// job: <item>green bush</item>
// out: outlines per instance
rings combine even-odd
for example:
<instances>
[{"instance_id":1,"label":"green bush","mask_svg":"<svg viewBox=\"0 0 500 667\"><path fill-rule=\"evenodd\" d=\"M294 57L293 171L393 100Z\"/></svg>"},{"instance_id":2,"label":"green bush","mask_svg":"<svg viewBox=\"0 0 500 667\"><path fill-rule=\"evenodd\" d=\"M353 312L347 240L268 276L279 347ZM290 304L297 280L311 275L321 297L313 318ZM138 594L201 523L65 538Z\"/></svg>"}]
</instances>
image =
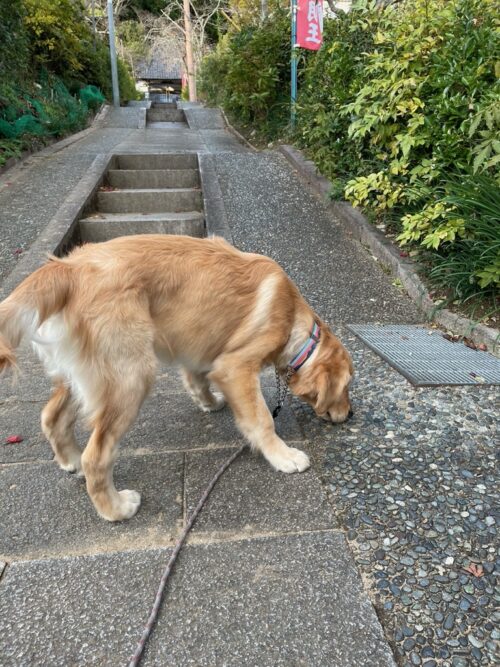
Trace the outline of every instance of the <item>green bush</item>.
<instances>
[{"instance_id":1,"label":"green bush","mask_svg":"<svg viewBox=\"0 0 500 667\"><path fill-rule=\"evenodd\" d=\"M437 189L446 210L443 216L449 225L457 228L457 234L450 239L443 240L440 246L440 253L435 253L432 262L435 266L431 271L431 278L437 286L450 291L453 297L465 301L482 293L491 297L494 302L500 283L500 189L496 180L487 174L473 176L464 180L463 177L456 177L448 181L445 187Z\"/></svg>"},{"instance_id":2,"label":"green bush","mask_svg":"<svg viewBox=\"0 0 500 667\"><path fill-rule=\"evenodd\" d=\"M10 0L0 0L0 143L0 164L13 155L19 155L25 148L37 146L49 137L58 137L86 126L90 113L95 112L106 98L112 98L109 50L107 44L99 38L95 39L85 19L83 3L77 0L23 0L14 3ZM121 99L125 102L138 97L134 83L126 65L118 60Z\"/></svg>"},{"instance_id":3,"label":"green bush","mask_svg":"<svg viewBox=\"0 0 500 667\"><path fill-rule=\"evenodd\" d=\"M437 0L413 0L377 12L373 46L363 57L364 79L360 88L354 92L352 100L340 109L340 115L350 120L344 141L351 141L359 150L362 160L359 175L348 184L346 195L355 204L369 207L381 215L392 209L417 210L430 204L435 212L435 203L432 188L452 170L475 171L495 171L497 160L491 153L500 154L500 142L484 136L497 130L495 113L491 111L490 128L481 127L486 120L486 106L490 107L500 91L495 72L495 42L496 38L494 2L489 0L458 0L454 3ZM401 240L409 240L404 235L411 225L411 216L406 215ZM359 20L355 11L351 20Z\"/></svg>"},{"instance_id":4,"label":"green bush","mask_svg":"<svg viewBox=\"0 0 500 667\"><path fill-rule=\"evenodd\" d=\"M0 70L1 76L0 85L4 85L7 80L20 75L28 67L29 59L29 41L24 22L24 9L22 4L8 0L0 0Z\"/></svg>"},{"instance_id":5,"label":"green bush","mask_svg":"<svg viewBox=\"0 0 500 667\"><path fill-rule=\"evenodd\" d=\"M261 134L268 137L274 136L287 124L289 112L290 78L290 24L288 11L277 8L261 26L250 25L227 35L220 41L216 51L203 61L199 77L199 91L210 104L218 104L231 114L237 117L244 123L252 123L259 127Z\"/></svg>"},{"instance_id":6,"label":"green bush","mask_svg":"<svg viewBox=\"0 0 500 667\"><path fill-rule=\"evenodd\" d=\"M40 82L34 86L33 91L18 90L17 95L6 108L5 112L0 114L0 137L17 140L23 137L57 137L84 127L91 111L96 111L105 99L99 89L94 86L87 86L81 89L77 95L71 95L64 83L58 78L44 70L41 74Z\"/></svg>"},{"instance_id":7,"label":"green bush","mask_svg":"<svg viewBox=\"0 0 500 667\"><path fill-rule=\"evenodd\" d=\"M349 13L325 21L323 47L317 52L301 52L299 68L299 92L295 138L332 182L332 196L344 197L367 212L371 218L389 223L401 243L418 247L437 267L430 278L443 284L443 276L459 276L458 265L463 265L464 274L449 282L454 298L465 299L481 291L490 295L498 288L498 247L500 235L499 220L482 206L482 187L492 188L499 183L500 147L500 63L498 11L497 0L405 0L387 5L371 0L357 0ZM253 25L225 37L202 65L202 89L210 102L220 105L267 137L271 127L283 132L288 114L289 76L289 16L279 10L261 26ZM456 180L467 186L467 201L477 212L467 209L457 193ZM498 199L492 199L491 206L498 206Z\"/></svg>"},{"instance_id":8,"label":"green bush","mask_svg":"<svg viewBox=\"0 0 500 667\"><path fill-rule=\"evenodd\" d=\"M365 54L372 46L377 15L371 16L366 8L353 14L339 11L337 19L324 21L324 45L317 53L306 52L298 100L296 140L313 158L321 172L335 182L335 189L340 195L343 191L346 179L360 168L364 156L355 142L346 141L350 118L340 111L350 102L363 83L365 75Z\"/></svg>"}]
</instances>

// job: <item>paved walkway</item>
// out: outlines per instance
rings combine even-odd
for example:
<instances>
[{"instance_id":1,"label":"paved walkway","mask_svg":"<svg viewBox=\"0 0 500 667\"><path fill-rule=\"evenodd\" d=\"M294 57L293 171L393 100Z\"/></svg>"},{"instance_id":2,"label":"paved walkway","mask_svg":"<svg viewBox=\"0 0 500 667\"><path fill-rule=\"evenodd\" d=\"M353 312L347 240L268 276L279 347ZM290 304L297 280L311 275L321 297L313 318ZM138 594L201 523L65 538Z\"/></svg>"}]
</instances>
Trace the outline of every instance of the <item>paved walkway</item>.
<instances>
[{"instance_id":1,"label":"paved walkway","mask_svg":"<svg viewBox=\"0 0 500 667\"><path fill-rule=\"evenodd\" d=\"M494 392L487 387L415 389L345 330L353 322L419 322L422 316L360 245L352 241L276 152L249 152L221 127L217 114L199 109L195 129L135 130L127 112L109 116L103 126L61 152L37 157L0 179L2 277L11 272L21 240L26 250L98 153L194 150L213 153L234 242L241 249L267 253L284 266L314 308L333 326L354 355L357 376L353 391L356 418L344 426L327 426L294 400L281 413L277 429L287 441L307 450L315 463L307 473L289 476L273 472L263 460L245 453L221 479L181 555L143 664L148 665L376 667L393 664L458 667L492 664L496 639L493 580L497 528L494 501ZM122 445L116 472L117 487L139 489L144 499L138 515L126 523L110 525L96 517L81 481L59 470L39 429L39 413L49 389L37 362L27 350L22 354L25 373L17 387L0 384L0 436L23 433L23 443L0 446L0 559L7 563L0 584L0 653L2 665L124 665L139 636L171 546L209 478L241 441L227 410L209 416L197 412L172 369L161 370L155 390ZM274 402L273 377L268 373L262 377L267 399Z\"/></svg>"}]
</instances>

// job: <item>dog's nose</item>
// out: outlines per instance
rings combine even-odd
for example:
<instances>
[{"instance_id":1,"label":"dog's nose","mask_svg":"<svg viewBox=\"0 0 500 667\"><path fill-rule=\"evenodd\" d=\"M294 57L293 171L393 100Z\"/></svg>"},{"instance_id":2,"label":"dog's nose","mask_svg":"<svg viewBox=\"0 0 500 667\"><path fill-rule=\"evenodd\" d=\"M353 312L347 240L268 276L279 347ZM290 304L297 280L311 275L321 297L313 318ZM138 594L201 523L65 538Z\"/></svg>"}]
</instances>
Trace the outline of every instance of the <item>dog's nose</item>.
<instances>
[{"instance_id":1,"label":"dog's nose","mask_svg":"<svg viewBox=\"0 0 500 667\"><path fill-rule=\"evenodd\" d=\"M354 414L351 408L348 413L347 418L348 420L352 418Z\"/></svg>"}]
</instances>

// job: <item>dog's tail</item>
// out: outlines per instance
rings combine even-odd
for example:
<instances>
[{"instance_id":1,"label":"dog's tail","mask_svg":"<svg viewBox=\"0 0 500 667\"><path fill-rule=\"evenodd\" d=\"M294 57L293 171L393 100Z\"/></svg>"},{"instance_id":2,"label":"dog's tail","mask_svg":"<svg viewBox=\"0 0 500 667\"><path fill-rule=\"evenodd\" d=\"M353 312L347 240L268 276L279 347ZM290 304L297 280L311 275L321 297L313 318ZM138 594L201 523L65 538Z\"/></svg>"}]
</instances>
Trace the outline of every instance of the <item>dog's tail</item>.
<instances>
[{"instance_id":1,"label":"dog's tail","mask_svg":"<svg viewBox=\"0 0 500 667\"><path fill-rule=\"evenodd\" d=\"M40 268L24 280L12 293L7 299L0 303L0 373L8 368L16 369L16 360L15 351L25 334L34 335L37 329L47 318L63 309L69 298L72 289L74 270L69 264L52 256L49 262Z\"/></svg>"}]
</instances>

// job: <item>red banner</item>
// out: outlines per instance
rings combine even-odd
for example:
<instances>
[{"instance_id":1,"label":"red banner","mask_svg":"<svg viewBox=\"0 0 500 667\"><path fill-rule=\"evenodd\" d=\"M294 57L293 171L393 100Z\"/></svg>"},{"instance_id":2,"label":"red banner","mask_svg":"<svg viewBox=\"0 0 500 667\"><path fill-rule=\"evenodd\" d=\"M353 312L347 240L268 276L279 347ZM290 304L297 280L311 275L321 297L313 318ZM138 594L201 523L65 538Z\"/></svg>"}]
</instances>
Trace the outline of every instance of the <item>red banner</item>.
<instances>
[{"instance_id":1,"label":"red banner","mask_svg":"<svg viewBox=\"0 0 500 667\"><path fill-rule=\"evenodd\" d=\"M323 15L323 9L322 0L298 0L297 15L297 35L296 46L311 50L318 50L322 43Z\"/></svg>"}]
</instances>

